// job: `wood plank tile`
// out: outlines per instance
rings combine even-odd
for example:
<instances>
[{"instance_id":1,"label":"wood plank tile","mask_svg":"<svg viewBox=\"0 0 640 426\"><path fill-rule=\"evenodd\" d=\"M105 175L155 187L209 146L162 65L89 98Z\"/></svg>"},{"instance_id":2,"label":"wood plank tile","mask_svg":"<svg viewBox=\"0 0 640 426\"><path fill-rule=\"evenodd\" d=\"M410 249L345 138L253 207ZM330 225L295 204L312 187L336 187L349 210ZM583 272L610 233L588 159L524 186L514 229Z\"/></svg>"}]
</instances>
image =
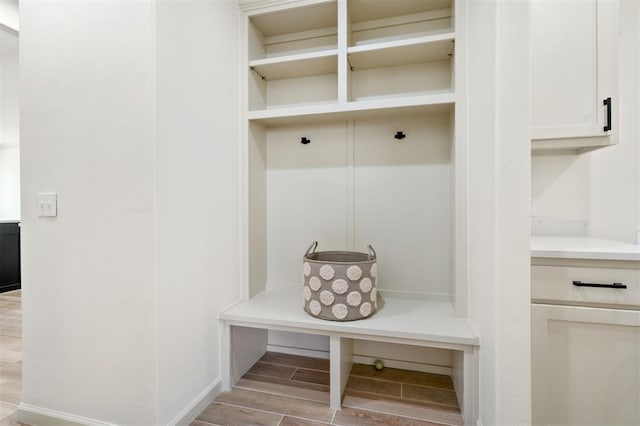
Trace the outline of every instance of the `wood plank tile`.
<instances>
[{"instance_id":1,"label":"wood plank tile","mask_svg":"<svg viewBox=\"0 0 640 426\"><path fill-rule=\"evenodd\" d=\"M456 395L454 391L429 387L420 386L405 384L403 384L402 393L402 399L415 400L429 402L451 406L458 407L458 403Z\"/></svg>"},{"instance_id":2,"label":"wood plank tile","mask_svg":"<svg viewBox=\"0 0 640 426\"><path fill-rule=\"evenodd\" d=\"M279 426L325 426L329 423L325 423L296 418L288 416L284 416Z\"/></svg>"},{"instance_id":3,"label":"wood plank tile","mask_svg":"<svg viewBox=\"0 0 640 426\"><path fill-rule=\"evenodd\" d=\"M11 393L13 392L7 392L3 390L0 389L0 401L4 403L15 405L19 405L22 400L21 395L22 394Z\"/></svg>"},{"instance_id":4,"label":"wood plank tile","mask_svg":"<svg viewBox=\"0 0 640 426\"><path fill-rule=\"evenodd\" d=\"M286 415L324 422L330 422L333 415L333 411L326 404L283 396L241 389L233 389L232 391L223 393L216 398L216 402L225 403L262 410L274 413L281 413Z\"/></svg>"},{"instance_id":5,"label":"wood plank tile","mask_svg":"<svg viewBox=\"0 0 640 426\"><path fill-rule=\"evenodd\" d=\"M9 294L9 292L4 292L6 293L0 293L0 301L8 301L21 302L21 295L19 294Z\"/></svg>"},{"instance_id":6,"label":"wood plank tile","mask_svg":"<svg viewBox=\"0 0 640 426\"><path fill-rule=\"evenodd\" d=\"M190 426L219 426L212 423L204 422L197 420L196 420L191 423L190 422Z\"/></svg>"},{"instance_id":7,"label":"wood plank tile","mask_svg":"<svg viewBox=\"0 0 640 426\"><path fill-rule=\"evenodd\" d=\"M21 350L22 348L22 341L21 337L11 336L0 335L0 348L17 350Z\"/></svg>"},{"instance_id":8,"label":"wood plank tile","mask_svg":"<svg viewBox=\"0 0 640 426\"><path fill-rule=\"evenodd\" d=\"M334 419L333 424L343 426L379 426L383 425L402 426L442 426L437 423L408 418L369 411L350 408L343 408L342 410L338 410Z\"/></svg>"},{"instance_id":9,"label":"wood plank tile","mask_svg":"<svg viewBox=\"0 0 640 426\"><path fill-rule=\"evenodd\" d=\"M456 426L463 426L463 419L459 409L452 407L445 406L420 402L411 402L397 398L379 396L356 391L346 390L343 402L343 406L352 408L372 411L384 413L392 415L402 415L422 420Z\"/></svg>"},{"instance_id":10,"label":"wood plank tile","mask_svg":"<svg viewBox=\"0 0 640 426\"><path fill-rule=\"evenodd\" d=\"M21 382L16 381L6 380L0 379L0 390L15 393L20 394L22 390L22 386Z\"/></svg>"},{"instance_id":11,"label":"wood plank tile","mask_svg":"<svg viewBox=\"0 0 640 426\"><path fill-rule=\"evenodd\" d=\"M323 372L319 371L302 369L298 369L292 377L291 380L309 383L313 383L323 385L330 385L330 376L328 372Z\"/></svg>"},{"instance_id":12,"label":"wood plank tile","mask_svg":"<svg viewBox=\"0 0 640 426\"><path fill-rule=\"evenodd\" d=\"M386 367L380 371L376 370L373 366L360 364L354 364L350 374L354 376L359 376L410 384L434 387L452 390L454 389L452 380L450 376L428 373L411 371Z\"/></svg>"},{"instance_id":13,"label":"wood plank tile","mask_svg":"<svg viewBox=\"0 0 640 426\"><path fill-rule=\"evenodd\" d=\"M0 294L0 420L0 426L14 426L18 425L16 414L17 405L21 402L22 386L22 345L21 332L22 326L20 293L12 292L8 292Z\"/></svg>"},{"instance_id":14,"label":"wood plank tile","mask_svg":"<svg viewBox=\"0 0 640 426\"><path fill-rule=\"evenodd\" d=\"M296 367L291 367L272 364L257 362L248 371L248 373L253 374L286 379L290 379L296 371Z\"/></svg>"},{"instance_id":15,"label":"wood plank tile","mask_svg":"<svg viewBox=\"0 0 640 426\"><path fill-rule=\"evenodd\" d=\"M21 337L21 326L11 325L4 324L0 323L0 334L3 335L17 337Z\"/></svg>"},{"instance_id":16,"label":"wood plank tile","mask_svg":"<svg viewBox=\"0 0 640 426\"><path fill-rule=\"evenodd\" d=\"M0 361L9 362L17 362L22 361L22 351L20 350L10 349L2 347L0 347Z\"/></svg>"},{"instance_id":17,"label":"wood plank tile","mask_svg":"<svg viewBox=\"0 0 640 426\"><path fill-rule=\"evenodd\" d=\"M289 379L283 379L274 377L254 375L250 373L246 373L242 378L270 383L285 384L297 388L301 388L321 391L325 392L329 392L329 385L298 381L294 381Z\"/></svg>"},{"instance_id":18,"label":"wood plank tile","mask_svg":"<svg viewBox=\"0 0 640 426\"><path fill-rule=\"evenodd\" d=\"M234 387L245 389L265 392L273 394L306 399L328 404L330 400L329 393L329 386L278 379L264 376L258 376L247 374L238 380Z\"/></svg>"},{"instance_id":19,"label":"wood plank tile","mask_svg":"<svg viewBox=\"0 0 640 426\"><path fill-rule=\"evenodd\" d=\"M0 379L22 382L22 362L10 363L0 361Z\"/></svg>"},{"instance_id":20,"label":"wood plank tile","mask_svg":"<svg viewBox=\"0 0 640 426\"><path fill-rule=\"evenodd\" d=\"M22 312L20 307L6 306L8 305L4 304L0 303L0 315L5 318L14 319L21 319L22 317Z\"/></svg>"},{"instance_id":21,"label":"wood plank tile","mask_svg":"<svg viewBox=\"0 0 640 426\"><path fill-rule=\"evenodd\" d=\"M260 360L262 362L284 365L294 367L316 370L329 372L330 367L328 359L315 358L275 352L266 352Z\"/></svg>"},{"instance_id":22,"label":"wood plank tile","mask_svg":"<svg viewBox=\"0 0 640 426\"><path fill-rule=\"evenodd\" d=\"M14 413L0 420L0 426L30 426L19 422L17 418L17 412L14 412Z\"/></svg>"},{"instance_id":23,"label":"wood plank tile","mask_svg":"<svg viewBox=\"0 0 640 426\"><path fill-rule=\"evenodd\" d=\"M11 311L20 310L21 308L21 304L20 302L11 300L12 301L6 300L0 300L0 313Z\"/></svg>"},{"instance_id":24,"label":"wood plank tile","mask_svg":"<svg viewBox=\"0 0 640 426\"><path fill-rule=\"evenodd\" d=\"M273 426L277 426L282 418L282 416L277 414L267 413L249 408L226 405L213 402L195 419L207 423L212 423L217 425L234 426L256 425Z\"/></svg>"},{"instance_id":25,"label":"wood plank tile","mask_svg":"<svg viewBox=\"0 0 640 426\"><path fill-rule=\"evenodd\" d=\"M389 396L401 397L401 384L393 382L362 377L350 376L345 389L355 390Z\"/></svg>"},{"instance_id":26,"label":"wood plank tile","mask_svg":"<svg viewBox=\"0 0 640 426\"><path fill-rule=\"evenodd\" d=\"M17 409L17 406L13 404L9 404L4 402L0 402L0 419L4 419L15 413Z\"/></svg>"}]
</instances>

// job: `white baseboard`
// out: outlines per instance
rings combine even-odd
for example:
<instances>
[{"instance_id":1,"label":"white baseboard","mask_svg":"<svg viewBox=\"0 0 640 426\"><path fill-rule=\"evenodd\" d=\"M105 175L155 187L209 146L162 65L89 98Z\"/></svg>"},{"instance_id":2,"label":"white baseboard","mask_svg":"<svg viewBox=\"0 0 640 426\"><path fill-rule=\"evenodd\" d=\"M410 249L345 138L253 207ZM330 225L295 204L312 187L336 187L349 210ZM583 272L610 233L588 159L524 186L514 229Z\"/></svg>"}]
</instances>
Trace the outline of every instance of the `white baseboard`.
<instances>
[{"instance_id":1,"label":"white baseboard","mask_svg":"<svg viewBox=\"0 0 640 426\"><path fill-rule=\"evenodd\" d=\"M58 411L35 406L28 404L22 403L18 406L17 413L17 417L19 422L32 425L45 426L116 426L110 423Z\"/></svg>"},{"instance_id":2,"label":"white baseboard","mask_svg":"<svg viewBox=\"0 0 640 426\"><path fill-rule=\"evenodd\" d=\"M169 426L185 426L190 425L201 412L221 393L222 386L222 380L218 378L208 386L172 420L169 422Z\"/></svg>"},{"instance_id":3,"label":"white baseboard","mask_svg":"<svg viewBox=\"0 0 640 426\"><path fill-rule=\"evenodd\" d=\"M310 357L317 358L329 359L329 352L320 350L308 349L293 347L277 345L267 345L267 351L274 352L284 353L293 355L297 355Z\"/></svg>"},{"instance_id":4,"label":"white baseboard","mask_svg":"<svg viewBox=\"0 0 640 426\"><path fill-rule=\"evenodd\" d=\"M31 425L44 426L117 426L115 424L58 411L35 406L28 404L22 403L18 406L17 413L18 421ZM169 423L170 426L179 426L188 425L221 393L221 379L218 378L206 388L173 419Z\"/></svg>"},{"instance_id":5,"label":"white baseboard","mask_svg":"<svg viewBox=\"0 0 640 426\"><path fill-rule=\"evenodd\" d=\"M451 376L452 374L452 369L451 367L428 364L403 361L382 359L385 367L429 373L446 375ZM353 363L372 365L375 363L376 358L357 355L353 355Z\"/></svg>"},{"instance_id":6,"label":"white baseboard","mask_svg":"<svg viewBox=\"0 0 640 426\"><path fill-rule=\"evenodd\" d=\"M392 360L382 359L386 367L437 374L452 376L452 367L406 361ZM307 349L275 345L268 345L267 350L271 352L275 352L312 357L317 358L329 359L329 352ZM373 365L377 358L358 355L353 355L353 363Z\"/></svg>"}]
</instances>

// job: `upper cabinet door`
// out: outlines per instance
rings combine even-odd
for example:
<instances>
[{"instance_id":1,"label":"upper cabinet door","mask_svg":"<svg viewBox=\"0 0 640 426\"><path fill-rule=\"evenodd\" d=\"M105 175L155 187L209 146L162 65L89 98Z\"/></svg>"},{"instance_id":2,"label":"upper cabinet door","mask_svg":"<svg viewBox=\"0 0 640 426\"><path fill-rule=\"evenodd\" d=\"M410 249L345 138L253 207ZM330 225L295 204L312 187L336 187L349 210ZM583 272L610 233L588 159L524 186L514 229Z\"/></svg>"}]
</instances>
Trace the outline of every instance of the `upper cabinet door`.
<instances>
[{"instance_id":1,"label":"upper cabinet door","mask_svg":"<svg viewBox=\"0 0 640 426\"><path fill-rule=\"evenodd\" d=\"M533 0L532 5L531 21L532 89L532 140L551 139L609 137L616 130L615 117L617 110L617 64L618 0Z\"/></svg>"}]
</instances>

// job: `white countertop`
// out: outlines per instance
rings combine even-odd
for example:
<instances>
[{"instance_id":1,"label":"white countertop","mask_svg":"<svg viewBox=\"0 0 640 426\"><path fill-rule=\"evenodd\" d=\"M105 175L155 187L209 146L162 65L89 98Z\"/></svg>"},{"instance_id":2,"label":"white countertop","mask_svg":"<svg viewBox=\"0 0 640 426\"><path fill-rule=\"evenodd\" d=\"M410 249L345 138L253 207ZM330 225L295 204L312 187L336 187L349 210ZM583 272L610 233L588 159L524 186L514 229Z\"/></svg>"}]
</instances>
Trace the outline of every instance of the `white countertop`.
<instances>
[{"instance_id":1,"label":"white countertop","mask_svg":"<svg viewBox=\"0 0 640 426\"><path fill-rule=\"evenodd\" d=\"M18 219L0 219L0 223L18 223L21 221Z\"/></svg>"},{"instance_id":2,"label":"white countertop","mask_svg":"<svg viewBox=\"0 0 640 426\"><path fill-rule=\"evenodd\" d=\"M535 236L531 238L531 257L538 258L586 259L603 260L619 260L640 261L640 245L626 243L615 241L585 237L579 237Z\"/></svg>"}]
</instances>

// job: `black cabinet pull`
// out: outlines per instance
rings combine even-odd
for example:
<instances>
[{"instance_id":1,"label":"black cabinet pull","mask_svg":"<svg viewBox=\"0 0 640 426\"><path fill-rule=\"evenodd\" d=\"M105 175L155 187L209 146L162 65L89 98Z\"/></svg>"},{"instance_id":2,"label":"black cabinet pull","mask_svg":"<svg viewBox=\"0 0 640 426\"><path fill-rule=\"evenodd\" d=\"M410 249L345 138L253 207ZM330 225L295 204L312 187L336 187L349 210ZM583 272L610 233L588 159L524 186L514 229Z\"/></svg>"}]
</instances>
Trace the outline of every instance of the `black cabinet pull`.
<instances>
[{"instance_id":1,"label":"black cabinet pull","mask_svg":"<svg viewBox=\"0 0 640 426\"><path fill-rule=\"evenodd\" d=\"M611 127L612 121L612 110L611 97L607 97L609 98L604 99L603 103L607 108L607 119L606 124L603 129L606 133L606 131L611 131L612 129L612 125Z\"/></svg>"},{"instance_id":2,"label":"black cabinet pull","mask_svg":"<svg viewBox=\"0 0 640 426\"><path fill-rule=\"evenodd\" d=\"M582 287L589 287L604 288L625 289L627 288L627 285L620 283L605 284L591 283L584 283L580 281L573 281L573 285L575 286Z\"/></svg>"}]
</instances>

